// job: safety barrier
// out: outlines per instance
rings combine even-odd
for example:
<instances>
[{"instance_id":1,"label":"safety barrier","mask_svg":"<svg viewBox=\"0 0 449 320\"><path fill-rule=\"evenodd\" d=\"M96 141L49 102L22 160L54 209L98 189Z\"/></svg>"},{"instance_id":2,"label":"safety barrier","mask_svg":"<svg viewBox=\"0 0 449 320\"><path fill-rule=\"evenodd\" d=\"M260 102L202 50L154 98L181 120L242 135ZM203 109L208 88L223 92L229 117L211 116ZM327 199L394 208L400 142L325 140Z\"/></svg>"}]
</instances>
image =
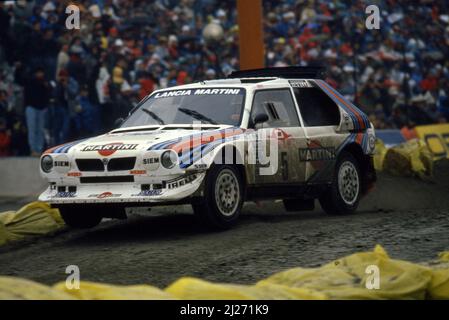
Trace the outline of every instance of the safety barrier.
<instances>
[{"instance_id":1,"label":"safety barrier","mask_svg":"<svg viewBox=\"0 0 449 320\"><path fill-rule=\"evenodd\" d=\"M46 188L47 184L40 175L39 168L39 158L31 157L0 157L0 175L1 179L0 188L0 197L6 197L17 198L22 197L35 196L42 192Z\"/></svg>"},{"instance_id":2,"label":"safety barrier","mask_svg":"<svg viewBox=\"0 0 449 320\"><path fill-rule=\"evenodd\" d=\"M252 285L246 285L215 283L199 279L187 277L181 278L166 288L160 289L146 284L138 285L124 286L81 281L78 288L69 289L65 282L60 282L52 286L48 286L20 278L6 277L0 277L0 299L161 299L191 299L195 300L214 299L371 299L449 299L449 252L440 253L440 262L427 265L417 264L400 260L391 259L382 247L378 245L373 251L356 253L329 263L317 268L294 268L275 274Z\"/></svg>"},{"instance_id":3,"label":"safety barrier","mask_svg":"<svg viewBox=\"0 0 449 320\"><path fill-rule=\"evenodd\" d=\"M388 148L389 148L402 143L406 141L405 137L403 135L400 130L396 129L382 129L380 130L376 130L376 137L383 142L384 145Z\"/></svg>"},{"instance_id":4,"label":"safety barrier","mask_svg":"<svg viewBox=\"0 0 449 320\"><path fill-rule=\"evenodd\" d=\"M438 182L449 182L449 124L439 124L435 125L417 126L414 130L414 135L418 138L397 144L401 139L401 133L396 130L380 130L377 134L376 151L374 157L374 163L377 171L384 171L394 175L405 176L417 176L425 180L432 179Z\"/></svg>"},{"instance_id":5,"label":"safety barrier","mask_svg":"<svg viewBox=\"0 0 449 320\"><path fill-rule=\"evenodd\" d=\"M425 142L433 156L437 158L449 158L449 124L439 124L435 125L416 126L415 130L418 138L422 139Z\"/></svg>"}]
</instances>

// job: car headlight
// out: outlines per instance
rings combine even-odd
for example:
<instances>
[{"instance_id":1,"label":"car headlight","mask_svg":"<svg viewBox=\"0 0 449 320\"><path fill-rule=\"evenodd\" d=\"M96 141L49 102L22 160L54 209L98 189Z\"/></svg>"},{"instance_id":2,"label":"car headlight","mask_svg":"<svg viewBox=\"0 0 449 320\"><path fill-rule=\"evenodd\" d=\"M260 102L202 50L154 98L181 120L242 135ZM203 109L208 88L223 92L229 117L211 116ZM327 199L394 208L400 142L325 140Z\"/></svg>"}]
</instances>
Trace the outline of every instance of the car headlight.
<instances>
[{"instance_id":1,"label":"car headlight","mask_svg":"<svg viewBox=\"0 0 449 320\"><path fill-rule=\"evenodd\" d=\"M163 152L161 156L161 163L164 168L169 169L173 168L177 163L177 156L175 152L170 150Z\"/></svg>"},{"instance_id":2,"label":"car headlight","mask_svg":"<svg viewBox=\"0 0 449 320\"><path fill-rule=\"evenodd\" d=\"M49 155L45 155L41 160L41 166L42 170L46 173L48 173L52 170L53 166L53 160L51 156Z\"/></svg>"}]
</instances>

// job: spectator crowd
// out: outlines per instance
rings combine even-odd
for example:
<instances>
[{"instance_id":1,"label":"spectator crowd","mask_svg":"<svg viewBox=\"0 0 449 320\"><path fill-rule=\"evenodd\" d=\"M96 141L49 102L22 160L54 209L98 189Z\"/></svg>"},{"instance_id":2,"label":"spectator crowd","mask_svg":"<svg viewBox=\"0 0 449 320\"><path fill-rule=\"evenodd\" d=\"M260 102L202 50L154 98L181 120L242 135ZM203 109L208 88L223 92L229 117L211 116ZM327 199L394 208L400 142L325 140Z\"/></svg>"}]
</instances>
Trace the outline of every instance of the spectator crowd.
<instances>
[{"instance_id":1,"label":"spectator crowd","mask_svg":"<svg viewBox=\"0 0 449 320\"><path fill-rule=\"evenodd\" d=\"M224 76L239 68L237 11L235 1L205 0L91 0L69 1L43 0L27 1L0 1L0 155L39 155L46 147L101 133L113 128L115 120L126 115L138 101L156 89ZM447 122L449 117L449 2L441 0L373 0L367 1L331 0L263 0L266 66L311 65L326 65L328 72L327 81L344 95L353 100L367 113L377 129L392 128L411 128L416 125ZM66 7L72 4L80 8L80 29L66 29ZM367 29L365 23L367 16L366 7L373 4L380 8L380 29ZM203 36L203 29L211 23L220 25L224 33L217 43Z\"/></svg>"}]
</instances>

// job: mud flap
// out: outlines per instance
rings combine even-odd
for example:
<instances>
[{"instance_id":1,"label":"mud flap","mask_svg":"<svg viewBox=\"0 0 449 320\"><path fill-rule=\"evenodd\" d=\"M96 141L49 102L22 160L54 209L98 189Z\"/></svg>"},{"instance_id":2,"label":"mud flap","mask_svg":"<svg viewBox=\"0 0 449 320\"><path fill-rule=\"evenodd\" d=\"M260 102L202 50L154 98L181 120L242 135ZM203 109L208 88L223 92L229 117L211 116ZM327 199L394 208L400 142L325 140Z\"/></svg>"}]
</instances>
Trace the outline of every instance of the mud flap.
<instances>
[{"instance_id":1,"label":"mud flap","mask_svg":"<svg viewBox=\"0 0 449 320\"><path fill-rule=\"evenodd\" d=\"M371 191L374 187L374 185L377 180L377 176L374 164L374 160L371 156L365 161L365 165L363 169L362 184L362 196L364 196Z\"/></svg>"}]
</instances>

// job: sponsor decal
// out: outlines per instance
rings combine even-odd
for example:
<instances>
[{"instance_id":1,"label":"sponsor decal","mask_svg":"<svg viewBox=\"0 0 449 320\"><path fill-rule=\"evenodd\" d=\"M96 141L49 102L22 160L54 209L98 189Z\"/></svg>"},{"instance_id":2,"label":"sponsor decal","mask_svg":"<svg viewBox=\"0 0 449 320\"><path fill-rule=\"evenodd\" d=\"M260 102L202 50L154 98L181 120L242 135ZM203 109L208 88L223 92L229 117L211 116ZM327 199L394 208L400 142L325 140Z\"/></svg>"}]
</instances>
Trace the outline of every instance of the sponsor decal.
<instances>
[{"instance_id":1,"label":"sponsor decal","mask_svg":"<svg viewBox=\"0 0 449 320\"><path fill-rule=\"evenodd\" d=\"M146 165L156 164L159 163L160 159L157 157L153 157L151 158L147 158L143 159L143 164Z\"/></svg>"},{"instance_id":2,"label":"sponsor decal","mask_svg":"<svg viewBox=\"0 0 449 320\"><path fill-rule=\"evenodd\" d=\"M112 143L101 145L88 145L81 149L82 152L96 151L102 156L109 156L113 154L117 151L132 150L136 150L138 144L126 144L118 142L119 143Z\"/></svg>"},{"instance_id":3,"label":"sponsor decal","mask_svg":"<svg viewBox=\"0 0 449 320\"><path fill-rule=\"evenodd\" d=\"M281 142L283 143L290 139L292 136L293 135L289 134L288 133L281 129L275 128L271 134L271 138L274 139L276 139Z\"/></svg>"},{"instance_id":4,"label":"sponsor decal","mask_svg":"<svg viewBox=\"0 0 449 320\"><path fill-rule=\"evenodd\" d=\"M158 169L160 164L160 154L151 150L143 155L142 163L146 168L147 169L151 171Z\"/></svg>"},{"instance_id":5,"label":"sponsor decal","mask_svg":"<svg viewBox=\"0 0 449 320\"><path fill-rule=\"evenodd\" d=\"M70 192L60 191L62 192L57 192L57 195L56 193L55 197L60 198L71 198L76 197L76 192Z\"/></svg>"},{"instance_id":6,"label":"sponsor decal","mask_svg":"<svg viewBox=\"0 0 449 320\"><path fill-rule=\"evenodd\" d=\"M94 197L100 199L108 198L113 197L119 197L122 195L120 194L114 194L110 192L104 192L100 194L92 194L87 197L92 198Z\"/></svg>"},{"instance_id":7,"label":"sponsor decal","mask_svg":"<svg viewBox=\"0 0 449 320\"><path fill-rule=\"evenodd\" d=\"M53 162L54 168L58 173L64 174L70 171L71 164L68 158L65 154L58 154L60 155L56 155Z\"/></svg>"},{"instance_id":8,"label":"sponsor decal","mask_svg":"<svg viewBox=\"0 0 449 320\"><path fill-rule=\"evenodd\" d=\"M311 88L313 87L311 83L308 82L310 81L304 80L290 80L289 82L292 87L303 88Z\"/></svg>"},{"instance_id":9,"label":"sponsor decal","mask_svg":"<svg viewBox=\"0 0 449 320\"><path fill-rule=\"evenodd\" d=\"M238 95L243 91L239 88L209 88L207 89L196 89L180 90L176 90L166 91L157 93L152 97L156 99L162 98L182 96L197 95Z\"/></svg>"},{"instance_id":10,"label":"sponsor decal","mask_svg":"<svg viewBox=\"0 0 449 320\"><path fill-rule=\"evenodd\" d=\"M194 167L196 169L205 169L207 168L207 164L195 164Z\"/></svg>"},{"instance_id":11,"label":"sponsor decal","mask_svg":"<svg viewBox=\"0 0 449 320\"><path fill-rule=\"evenodd\" d=\"M146 174L146 170L132 170L131 169L130 174L137 175Z\"/></svg>"},{"instance_id":12,"label":"sponsor decal","mask_svg":"<svg viewBox=\"0 0 449 320\"><path fill-rule=\"evenodd\" d=\"M133 194L130 196L157 196L163 193L161 189L153 189L151 190L143 190L137 194Z\"/></svg>"},{"instance_id":13,"label":"sponsor decal","mask_svg":"<svg viewBox=\"0 0 449 320\"><path fill-rule=\"evenodd\" d=\"M336 159L336 153L335 148L331 147L320 147L318 148L300 148L299 151L299 155L300 161L304 162L309 161L319 161L332 160Z\"/></svg>"},{"instance_id":14,"label":"sponsor decal","mask_svg":"<svg viewBox=\"0 0 449 320\"><path fill-rule=\"evenodd\" d=\"M197 178L197 175L193 174L183 177L170 181L166 182L166 188L169 189L173 189L184 186L185 185L192 182L193 181Z\"/></svg>"},{"instance_id":15,"label":"sponsor decal","mask_svg":"<svg viewBox=\"0 0 449 320\"><path fill-rule=\"evenodd\" d=\"M67 173L67 176L74 177L78 177L82 175L82 173L80 172L71 172Z\"/></svg>"},{"instance_id":16,"label":"sponsor decal","mask_svg":"<svg viewBox=\"0 0 449 320\"><path fill-rule=\"evenodd\" d=\"M54 166L57 167L69 167L70 165L69 161L54 161Z\"/></svg>"}]
</instances>

